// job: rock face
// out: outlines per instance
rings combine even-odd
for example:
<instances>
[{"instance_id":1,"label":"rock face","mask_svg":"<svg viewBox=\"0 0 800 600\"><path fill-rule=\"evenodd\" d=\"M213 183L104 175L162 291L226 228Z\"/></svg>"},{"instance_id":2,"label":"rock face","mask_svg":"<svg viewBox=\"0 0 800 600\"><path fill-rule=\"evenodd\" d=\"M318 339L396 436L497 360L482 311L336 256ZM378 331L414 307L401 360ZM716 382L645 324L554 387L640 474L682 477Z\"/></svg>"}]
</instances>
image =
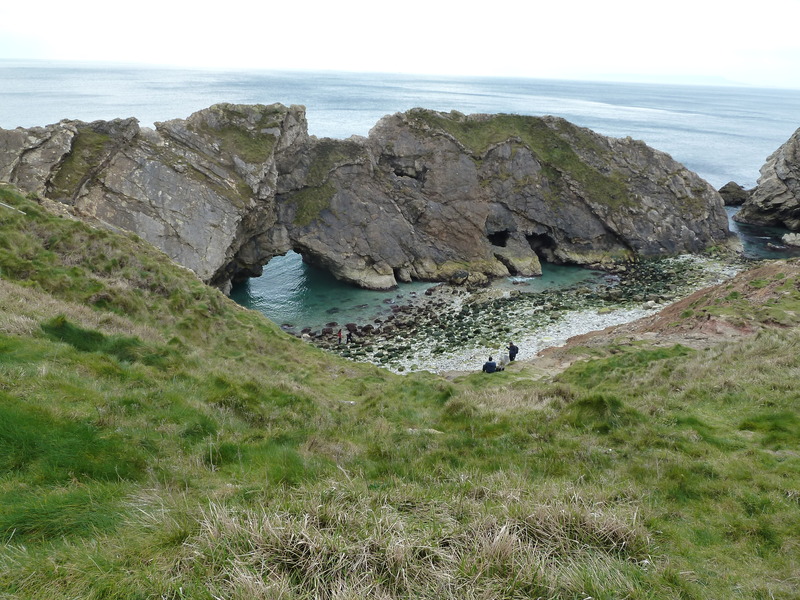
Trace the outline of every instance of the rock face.
<instances>
[{"instance_id":1,"label":"rock face","mask_svg":"<svg viewBox=\"0 0 800 600\"><path fill-rule=\"evenodd\" d=\"M631 258L698 251L731 240L721 197L710 185L667 156L631 139L609 139L560 119L499 115L465 115L417 109L383 118L363 141L322 142L312 147L310 174L300 191L279 191L280 220L304 256L314 256L338 277L368 287L384 287L412 279L479 281L482 277L513 274L530 275L541 273L539 260L597 266Z\"/></svg>"},{"instance_id":2,"label":"rock face","mask_svg":"<svg viewBox=\"0 0 800 600\"><path fill-rule=\"evenodd\" d=\"M761 168L757 186L751 197L733 218L737 221L767 226L782 226L794 231L800 231L800 128L784 144L768 157L766 163Z\"/></svg>"},{"instance_id":3,"label":"rock face","mask_svg":"<svg viewBox=\"0 0 800 600\"><path fill-rule=\"evenodd\" d=\"M136 119L94 122L64 121L44 128L0 130L0 177L26 190L68 206L72 215L135 233L163 251L176 262L193 270L201 279L224 288L235 277L259 274L265 258L290 249L283 241L270 239L275 221L276 155L296 145L304 147L309 140L303 107L265 106L238 106L221 104L194 114L187 119L158 123L155 130L140 128Z\"/></svg>"},{"instance_id":4,"label":"rock face","mask_svg":"<svg viewBox=\"0 0 800 600\"><path fill-rule=\"evenodd\" d=\"M226 289L230 281L260 274L263 263L292 249L343 280L378 290L413 279L482 283L490 277L512 274L533 275L541 273L540 259L561 263L602 266L639 257L700 251L710 246L734 244L720 195L707 183L667 156L637 141L604 137L560 119L499 115L465 115L417 109L383 118L366 137L337 140L308 137L303 107L218 105L191 115L188 119L157 123L155 130L139 127L135 119L88 123L69 121L41 128L0 130L0 178L58 204L79 217L135 232L208 282Z\"/></svg>"},{"instance_id":5,"label":"rock face","mask_svg":"<svg viewBox=\"0 0 800 600\"><path fill-rule=\"evenodd\" d=\"M740 185L732 181L730 181L718 190L723 199L725 206L741 206L749 199L753 191L754 190L747 190Z\"/></svg>"}]
</instances>

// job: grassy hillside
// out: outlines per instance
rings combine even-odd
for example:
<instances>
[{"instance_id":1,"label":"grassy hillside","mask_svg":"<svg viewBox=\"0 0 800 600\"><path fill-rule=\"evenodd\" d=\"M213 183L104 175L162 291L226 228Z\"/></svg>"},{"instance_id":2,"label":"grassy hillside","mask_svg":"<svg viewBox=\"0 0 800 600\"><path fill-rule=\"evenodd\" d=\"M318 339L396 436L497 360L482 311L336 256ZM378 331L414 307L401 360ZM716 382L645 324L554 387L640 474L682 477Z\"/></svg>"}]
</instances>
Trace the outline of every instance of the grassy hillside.
<instances>
[{"instance_id":1,"label":"grassy hillside","mask_svg":"<svg viewBox=\"0 0 800 600\"><path fill-rule=\"evenodd\" d=\"M359 598L639 598L798 598L800 553L800 335L797 330L800 277L798 263L778 264L766 281L760 274L753 289L776 288L765 314L781 314L780 320L761 319L759 334L704 350L635 342L573 349L583 358L555 378L539 379L533 364L489 376L476 373L450 382L429 374L399 376L329 355L284 334L260 314L241 308L132 236L114 234L54 216L8 188L0 191L0 212L0 598L198 598L342 599ZM675 328L702 317L706 306L729 318L752 319L752 302L737 288L675 316Z\"/></svg>"}]
</instances>

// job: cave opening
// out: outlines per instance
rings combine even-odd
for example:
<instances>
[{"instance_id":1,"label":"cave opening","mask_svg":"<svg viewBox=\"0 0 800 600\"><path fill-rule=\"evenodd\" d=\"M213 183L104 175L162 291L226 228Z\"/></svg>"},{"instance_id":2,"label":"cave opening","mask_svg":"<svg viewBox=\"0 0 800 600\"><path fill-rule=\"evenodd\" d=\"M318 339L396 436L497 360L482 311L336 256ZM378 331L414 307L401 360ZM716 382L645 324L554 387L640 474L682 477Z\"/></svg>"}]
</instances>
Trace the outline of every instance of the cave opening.
<instances>
[{"instance_id":1,"label":"cave opening","mask_svg":"<svg viewBox=\"0 0 800 600\"><path fill-rule=\"evenodd\" d=\"M540 260L555 264L560 264L563 262L556 256L555 251L557 247L556 241L547 233L539 234L527 234L526 238L532 250L536 253Z\"/></svg>"},{"instance_id":2,"label":"cave opening","mask_svg":"<svg viewBox=\"0 0 800 600\"><path fill-rule=\"evenodd\" d=\"M487 234L487 238L493 246L502 247L506 247L510 234L509 230L505 230Z\"/></svg>"}]
</instances>

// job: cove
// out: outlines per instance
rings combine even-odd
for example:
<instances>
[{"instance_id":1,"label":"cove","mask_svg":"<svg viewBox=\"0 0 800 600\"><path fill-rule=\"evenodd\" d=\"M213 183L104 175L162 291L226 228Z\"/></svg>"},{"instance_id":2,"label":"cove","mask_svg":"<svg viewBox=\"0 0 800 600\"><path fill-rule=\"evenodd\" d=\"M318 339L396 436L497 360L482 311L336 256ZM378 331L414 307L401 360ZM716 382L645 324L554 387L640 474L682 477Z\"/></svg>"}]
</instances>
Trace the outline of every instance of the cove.
<instances>
[{"instance_id":1,"label":"cove","mask_svg":"<svg viewBox=\"0 0 800 600\"><path fill-rule=\"evenodd\" d=\"M306 264L298 253L291 252L274 258L264 267L263 275L234 285L230 295L233 300L245 307L260 311L286 331L297 334L307 327L314 331L334 322L340 327L347 323L367 324L392 314L392 305L409 303L437 283L431 282L415 282L399 284L396 289L385 291L366 290L339 281L326 271ZM533 278L509 277L491 283L493 288L531 292L570 287L579 284L589 284L598 280L602 273L575 266L566 266L543 263L543 276Z\"/></svg>"},{"instance_id":2,"label":"cove","mask_svg":"<svg viewBox=\"0 0 800 600\"><path fill-rule=\"evenodd\" d=\"M767 227L735 222L732 217L737 213L740 207L725 207L729 217L729 227L739 238L743 246L743 252L746 257L757 260L774 259L780 259L800 257L800 247L786 246L782 240L783 234L792 233L788 229L780 227Z\"/></svg>"},{"instance_id":3,"label":"cove","mask_svg":"<svg viewBox=\"0 0 800 600\"><path fill-rule=\"evenodd\" d=\"M408 304L437 283L433 282L416 282L399 284L396 289L385 291L366 290L341 282L328 272L305 263L300 254L290 251L286 255L273 258L265 267L261 276L235 284L230 294L232 299L244 307L259 311L288 332L299 335L305 327L317 332L326 326L342 327L347 323L368 324L392 314L392 305ZM565 289L578 285L590 285L601 280L603 273L571 265L558 265L542 262L543 276L533 278L508 277L494 281L490 286L496 289L536 292L552 289ZM789 230L775 227L763 227L738 223L732 219L739 207L727 207L730 228L741 240L745 257L757 260L800 257L800 248L784 246L781 237Z\"/></svg>"}]
</instances>

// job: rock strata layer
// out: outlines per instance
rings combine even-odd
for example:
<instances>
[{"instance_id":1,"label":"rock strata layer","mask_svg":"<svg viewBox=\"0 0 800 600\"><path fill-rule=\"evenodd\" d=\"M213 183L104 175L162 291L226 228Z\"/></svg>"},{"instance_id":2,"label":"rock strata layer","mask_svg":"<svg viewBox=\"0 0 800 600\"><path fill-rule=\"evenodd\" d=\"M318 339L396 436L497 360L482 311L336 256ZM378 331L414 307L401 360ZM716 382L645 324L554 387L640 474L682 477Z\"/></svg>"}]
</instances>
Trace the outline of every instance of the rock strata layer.
<instances>
[{"instance_id":1,"label":"rock strata layer","mask_svg":"<svg viewBox=\"0 0 800 600\"><path fill-rule=\"evenodd\" d=\"M734 217L735 221L765 226L782 226L794 231L800 231L800 128L784 144L768 157L761 169L757 185L751 196Z\"/></svg>"},{"instance_id":2,"label":"rock strata layer","mask_svg":"<svg viewBox=\"0 0 800 600\"><path fill-rule=\"evenodd\" d=\"M367 136L338 140L308 136L304 107L220 104L182 118L141 129L135 119L93 122L65 121L46 127L0 131L0 177L75 216L136 233L211 284L227 289L231 281L257 275L269 260L292 249L342 280L381 290L412 279L478 284L506 274L539 275L541 260L601 267L642 257L698 252L710 246L734 245L720 195L710 185L665 154L631 139L607 138L558 118L508 115L466 115L417 109L383 118Z\"/></svg>"}]
</instances>

